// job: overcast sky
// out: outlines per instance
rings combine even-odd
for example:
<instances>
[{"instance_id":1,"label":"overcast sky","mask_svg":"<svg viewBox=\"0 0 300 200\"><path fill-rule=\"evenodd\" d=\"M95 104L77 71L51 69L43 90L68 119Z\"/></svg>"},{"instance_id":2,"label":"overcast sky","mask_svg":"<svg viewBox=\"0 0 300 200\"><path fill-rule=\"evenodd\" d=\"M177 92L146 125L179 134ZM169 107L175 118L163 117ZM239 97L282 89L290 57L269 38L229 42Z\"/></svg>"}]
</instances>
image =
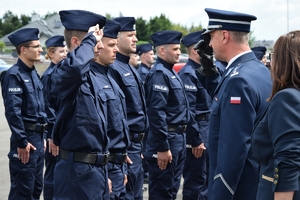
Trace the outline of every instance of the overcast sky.
<instances>
[{"instance_id":1,"label":"overcast sky","mask_svg":"<svg viewBox=\"0 0 300 200\"><path fill-rule=\"evenodd\" d=\"M205 28L208 24L208 18L204 8L212 8L235 11L255 15L258 19L252 22L251 29L256 40L275 40L280 36L292 30L300 29L300 0L145 0L147 1L139 0L59 0L30 0L26 1L22 0L1 0L0 5L0 18L5 12L9 10L18 15L23 14L29 15L34 11L43 16L47 13L67 9L84 9L104 15L107 13L115 17L119 16L119 12L124 16L142 17L143 19L148 20L152 17L158 16L162 13L166 15L173 23L179 23L182 25L190 26L192 24L197 25L201 24Z\"/></svg>"}]
</instances>

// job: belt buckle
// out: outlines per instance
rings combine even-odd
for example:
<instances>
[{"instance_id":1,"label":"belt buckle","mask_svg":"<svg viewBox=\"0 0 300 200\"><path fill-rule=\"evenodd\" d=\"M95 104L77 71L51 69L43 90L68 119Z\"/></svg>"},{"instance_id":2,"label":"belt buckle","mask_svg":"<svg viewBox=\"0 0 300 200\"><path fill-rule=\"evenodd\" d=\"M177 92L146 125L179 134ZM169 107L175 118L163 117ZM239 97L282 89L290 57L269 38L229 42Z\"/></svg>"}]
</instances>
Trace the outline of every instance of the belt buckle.
<instances>
[{"instance_id":1,"label":"belt buckle","mask_svg":"<svg viewBox=\"0 0 300 200\"><path fill-rule=\"evenodd\" d=\"M141 137L140 135L140 140L138 141L142 142L144 138L145 134L146 133L140 133Z\"/></svg>"},{"instance_id":2,"label":"belt buckle","mask_svg":"<svg viewBox=\"0 0 300 200\"><path fill-rule=\"evenodd\" d=\"M182 132L186 132L187 125L182 125Z\"/></svg>"},{"instance_id":3,"label":"belt buckle","mask_svg":"<svg viewBox=\"0 0 300 200\"><path fill-rule=\"evenodd\" d=\"M107 154L103 154L104 159L103 160L103 165L106 165L108 163L109 157L109 153L105 153Z\"/></svg>"},{"instance_id":4,"label":"belt buckle","mask_svg":"<svg viewBox=\"0 0 300 200\"><path fill-rule=\"evenodd\" d=\"M129 154L125 153L122 155L124 156L123 161L125 164L127 160L127 155Z\"/></svg>"},{"instance_id":5,"label":"belt buckle","mask_svg":"<svg viewBox=\"0 0 300 200\"><path fill-rule=\"evenodd\" d=\"M45 124L41 124L40 127L40 129L43 133L47 128L48 124L46 122Z\"/></svg>"}]
</instances>

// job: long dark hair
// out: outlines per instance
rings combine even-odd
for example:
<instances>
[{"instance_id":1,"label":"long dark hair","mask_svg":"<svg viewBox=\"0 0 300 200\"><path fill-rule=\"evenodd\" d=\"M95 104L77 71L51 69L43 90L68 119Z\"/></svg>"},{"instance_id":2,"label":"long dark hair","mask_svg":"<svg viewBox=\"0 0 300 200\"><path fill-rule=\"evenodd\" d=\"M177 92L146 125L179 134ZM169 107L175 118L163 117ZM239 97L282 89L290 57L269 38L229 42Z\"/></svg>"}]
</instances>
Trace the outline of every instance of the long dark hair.
<instances>
[{"instance_id":1,"label":"long dark hair","mask_svg":"<svg viewBox=\"0 0 300 200\"><path fill-rule=\"evenodd\" d=\"M292 87L296 88L300 90L300 30L292 31L286 34L279 37L275 44L273 49L274 49L272 57L271 66L271 72L273 80L273 84L271 96L270 96L269 100L271 100L277 92L286 88Z\"/></svg>"}]
</instances>

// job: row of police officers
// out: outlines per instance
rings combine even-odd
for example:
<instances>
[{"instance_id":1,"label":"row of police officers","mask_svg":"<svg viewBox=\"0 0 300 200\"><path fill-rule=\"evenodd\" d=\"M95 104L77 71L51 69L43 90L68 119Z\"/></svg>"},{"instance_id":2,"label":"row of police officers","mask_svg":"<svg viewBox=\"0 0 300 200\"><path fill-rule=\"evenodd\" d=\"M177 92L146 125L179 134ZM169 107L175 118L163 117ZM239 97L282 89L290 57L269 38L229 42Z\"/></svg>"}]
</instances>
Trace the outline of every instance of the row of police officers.
<instances>
[{"instance_id":1,"label":"row of police officers","mask_svg":"<svg viewBox=\"0 0 300 200\"><path fill-rule=\"evenodd\" d=\"M7 121L12 132L9 156L10 162L11 188L8 199L39 199L43 185L44 140L49 137L60 150L55 168L49 172L53 177L53 192L46 193L45 199L131 199L142 200L143 173L142 153L147 162L149 177L149 199L176 199L182 174L184 179L183 199L255 199L258 182L257 172L258 168L251 150L250 139L255 122L260 118L267 104L265 100L270 91L271 84L268 70L257 59L245 41L237 40L240 32L246 35L250 32L250 23L255 17L247 14L211 9L206 9L209 19L208 30L191 33L184 37L179 31L166 30L155 32L151 37L155 47L157 59L153 67L149 69L149 64L141 65L138 71L128 64L130 53L135 53L137 40L135 28L135 19L131 17L120 17L110 20L98 14L82 10L64 10L59 12L62 24L65 28L64 38L69 51L66 58L48 68L41 80L35 69L34 62L39 60L42 49L38 37L38 29L20 29L8 37L15 47L20 58L3 76L1 83ZM181 43L186 47L190 59L178 74L172 68L179 60ZM224 72L214 66L212 47L217 59L227 64ZM153 48L146 45L144 51L149 51ZM143 150L143 140L146 134L146 142ZM46 136L47 131L52 132Z\"/></svg>"}]
</instances>

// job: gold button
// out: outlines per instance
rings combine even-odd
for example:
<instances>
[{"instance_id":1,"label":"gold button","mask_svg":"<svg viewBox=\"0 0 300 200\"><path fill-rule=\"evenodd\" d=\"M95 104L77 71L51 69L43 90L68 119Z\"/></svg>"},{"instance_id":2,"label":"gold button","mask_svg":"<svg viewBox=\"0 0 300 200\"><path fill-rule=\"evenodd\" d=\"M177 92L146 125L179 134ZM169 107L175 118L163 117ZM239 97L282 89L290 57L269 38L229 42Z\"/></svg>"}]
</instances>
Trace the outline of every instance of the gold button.
<instances>
[{"instance_id":1,"label":"gold button","mask_svg":"<svg viewBox=\"0 0 300 200\"><path fill-rule=\"evenodd\" d=\"M275 174L274 176L277 180L279 176L278 175L278 174Z\"/></svg>"},{"instance_id":2,"label":"gold button","mask_svg":"<svg viewBox=\"0 0 300 200\"><path fill-rule=\"evenodd\" d=\"M273 184L274 182L275 186L277 184L277 180L274 180Z\"/></svg>"},{"instance_id":3,"label":"gold button","mask_svg":"<svg viewBox=\"0 0 300 200\"><path fill-rule=\"evenodd\" d=\"M275 172L278 172L278 168L275 168Z\"/></svg>"}]
</instances>

